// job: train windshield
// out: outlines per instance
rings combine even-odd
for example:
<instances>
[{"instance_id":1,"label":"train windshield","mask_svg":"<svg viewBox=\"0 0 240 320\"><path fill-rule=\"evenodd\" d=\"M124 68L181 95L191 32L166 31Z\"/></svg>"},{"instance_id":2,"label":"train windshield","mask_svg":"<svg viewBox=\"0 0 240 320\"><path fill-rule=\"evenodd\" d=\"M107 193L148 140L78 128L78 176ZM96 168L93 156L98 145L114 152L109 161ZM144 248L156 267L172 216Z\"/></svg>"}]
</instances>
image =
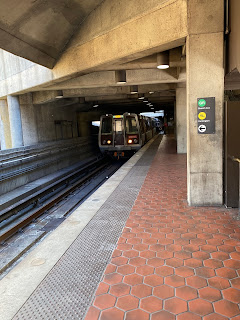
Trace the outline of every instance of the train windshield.
<instances>
[{"instance_id":1,"label":"train windshield","mask_svg":"<svg viewBox=\"0 0 240 320\"><path fill-rule=\"evenodd\" d=\"M135 117L126 117L126 133L138 133L138 131L137 122Z\"/></svg>"},{"instance_id":2,"label":"train windshield","mask_svg":"<svg viewBox=\"0 0 240 320\"><path fill-rule=\"evenodd\" d=\"M122 132L123 131L122 124L122 120L115 120L115 132Z\"/></svg>"},{"instance_id":3,"label":"train windshield","mask_svg":"<svg viewBox=\"0 0 240 320\"><path fill-rule=\"evenodd\" d=\"M101 132L104 133L111 133L112 131L112 118L103 118L102 121Z\"/></svg>"}]
</instances>

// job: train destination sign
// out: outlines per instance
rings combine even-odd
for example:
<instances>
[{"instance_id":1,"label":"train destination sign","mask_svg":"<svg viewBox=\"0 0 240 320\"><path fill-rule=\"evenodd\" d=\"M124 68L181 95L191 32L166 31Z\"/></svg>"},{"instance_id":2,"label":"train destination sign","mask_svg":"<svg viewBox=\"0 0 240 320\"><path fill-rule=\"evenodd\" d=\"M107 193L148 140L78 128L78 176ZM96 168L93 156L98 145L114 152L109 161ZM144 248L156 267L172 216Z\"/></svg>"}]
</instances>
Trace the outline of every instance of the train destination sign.
<instances>
[{"instance_id":1,"label":"train destination sign","mask_svg":"<svg viewBox=\"0 0 240 320\"><path fill-rule=\"evenodd\" d=\"M198 129L198 133L201 134L214 134L215 132L215 97L210 97L206 98L198 98L197 101L197 113Z\"/></svg>"}]
</instances>

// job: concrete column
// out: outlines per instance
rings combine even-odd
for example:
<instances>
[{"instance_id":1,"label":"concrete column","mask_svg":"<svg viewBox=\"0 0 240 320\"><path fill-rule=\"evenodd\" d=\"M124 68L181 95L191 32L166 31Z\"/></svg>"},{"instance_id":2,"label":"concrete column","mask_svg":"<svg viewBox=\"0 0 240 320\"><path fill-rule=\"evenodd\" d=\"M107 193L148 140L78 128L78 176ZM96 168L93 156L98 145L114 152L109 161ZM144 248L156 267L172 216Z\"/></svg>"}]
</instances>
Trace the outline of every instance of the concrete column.
<instances>
[{"instance_id":1,"label":"concrete column","mask_svg":"<svg viewBox=\"0 0 240 320\"><path fill-rule=\"evenodd\" d=\"M187 153L187 111L186 92L186 88L177 88L176 91L176 123L177 143L177 153Z\"/></svg>"},{"instance_id":2,"label":"concrete column","mask_svg":"<svg viewBox=\"0 0 240 320\"><path fill-rule=\"evenodd\" d=\"M1 149L7 149L12 148L11 136L9 119L8 106L7 101L5 98L4 100L0 100L0 109L1 127L1 138L0 136L1 142Z\"/></svg>"},{"instance_id":3,"label":"concrete column","mask_svg":"<svg viewBox=\"0 0 240 320\"><path fill-rule=\"evenodd\" d=\"M21 117L20 106L19 102L18 97L14 96L7 96L8 107L11 136L12 144L12 148L15 148L23 146L23 139L22 126Z\"/></svg>"},{"instance_id":4,"label":"concrete column","mask_svg":"<svg viewBox=\"0 0 240 320\"><path fill-rule=\"evenodd\" d=\"M4 129L3 122L1 116L0 117L0 148L1 150L5 150L6 149L6 145L4 133Z\"/></svg>"},{"instance_id":5,"label":"concrete column","mask_svg":"<svg viewBox=\"0 0 240 320\"><path fill-rule=\"evenodd\" d=\"M223 0L200 1L196 0L188 0L188 22L189 34L187 38L187 118L188 129L187 136L187 153L188 159L187 163L188 193L188 203L191 205L221 205L223 200L223 165L222 161L223 151L223 122L222 124L223 112L224 80L223 57L224 4ZM216 127L215 134L198 134L197 121L197 99L202 97L215 97L216 103Z\"/></svg>"},{"instance_id":6,"label":"concrete column","mask_svg":"<svg viewBox=\"0 0 240 320\"><path fill-rule=\"evenodd\" d=\"M32 97L32 95L33 94L29 93L18 97L20 98L19 99L21 111L21 115L23 131L23 138L24 146L29 145L33 145L38 143L37 121L36 118L36 108L33 104Z\"/></svg>"},{"instance_id":7,"label":"concrete column","mask_svg":"<svg viewBox=\"0 0 240 320\"><path fill-rule=\"evenodd\" d=\"M85 113L77 113L78 128L79 130L80 137L86 137L91 135L91 120L92 122L91 114Z\"/></svg>"}]
</instances>

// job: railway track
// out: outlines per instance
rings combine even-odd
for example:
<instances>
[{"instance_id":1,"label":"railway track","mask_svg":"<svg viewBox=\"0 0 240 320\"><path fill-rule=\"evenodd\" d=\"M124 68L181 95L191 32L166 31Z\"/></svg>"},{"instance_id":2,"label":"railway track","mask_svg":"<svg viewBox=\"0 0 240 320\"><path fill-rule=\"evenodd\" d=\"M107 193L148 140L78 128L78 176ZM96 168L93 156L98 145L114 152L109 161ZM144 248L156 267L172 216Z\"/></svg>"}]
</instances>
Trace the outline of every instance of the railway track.
<instances>
[{"instance_id":1,"label":"railway track","mask_svg":"<svg viewBox=\"0 0 240 320\"><path fill-rule=\"evenodd\" d=\"M63 218L78 205L101 184L106 180L106 173L109 176L112 174L118 169L120 165L112 165L110 161L105 158L102 158L92 162L78 170L72 173L31 195L17 202L13 205L1 211L0 212L0 243L2 244L9 238L28 225L37 218L54 207L54 211L56 211L58 204L61 209ZM83 192L83 185L95 177L107 167L110 167L102 178L98 179L97 186L95 182L91 188L88 183L87 191Z\"/></svg>"}]
</instances>

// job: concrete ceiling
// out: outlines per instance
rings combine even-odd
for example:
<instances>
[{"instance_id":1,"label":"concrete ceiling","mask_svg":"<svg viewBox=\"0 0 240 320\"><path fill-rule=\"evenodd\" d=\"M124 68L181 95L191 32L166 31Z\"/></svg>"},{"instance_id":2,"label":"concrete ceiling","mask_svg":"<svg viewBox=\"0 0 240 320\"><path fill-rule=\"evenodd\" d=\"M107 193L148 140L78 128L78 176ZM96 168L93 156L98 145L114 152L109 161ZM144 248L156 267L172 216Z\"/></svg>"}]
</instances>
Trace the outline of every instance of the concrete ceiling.
<instances>
[{"instance_id":1,"label":"concrete ceiling","mask_svg":"<svg viewBox=\"0 0 240 320\"><path fill-rule=\"evenodd\" d=\"M174 107L175 97L175 91L178 86L184 86L186 81L185 38L178 35L173 27L173 42L167 38L162 40L163 44L160 51L156 51L161 47L152 44L152 48L118 59L111 58L108 63L99 63L98 68L91 68L77 73L76 62L80 63L82 59L77 59L74 53L74 64L70 58L70 66L74 66L74 70L69 75L61 74L66 68L64 60L59 62L63 57L68 55L68 51L78 48L72 40L76 39L78 47L84 39L83 35L88 36L97 28L97 21L104 24L104 18L96 20L89 20L90 24L84 27L85 22L98 11L102 14L101 6L102 0L2 0L1 4L0 17L0 47L8 51L50 68L54 68L55 72L53 80L24 91L18 93L22 94L32 92L34 104L50 103L55 102L60 90L62 95L61 104L65 102L69 105L79 100L83 110L90 110L94 104L98 104L105 111L111 110L112 106L116 108L122 108L122 111L133 111L138 112L147 111L151 108L140 100L137 94L131 94L130 85L138 85L139 94L144 94L147 99L154 104L155 109ZM170 69L162 71L157 69L157 53L169 49L169 59ZM127 82L124 86L116 83L115 74L116 70L126 70ZM154 19L152 15L156 12L150 8L149 25L151 30ZM136 42L135 31L141 34L140 30L136 29L134 24L131 35ZM91 55L93 51L90 44L90 50L87 55L87 61L91 60ZM166 0L155 0L155 5L165 4ZM92 39L96 39L101 35L101 30ZM133 43L129 33L128 44ZM136 25L139 29L139 22L136 17ZM133 51L139 50L139 44ZM117 10L119 3L113 7ZM164 7L162 14L168 9ZM176 13L180 14L178 6ZM125 20L122 26L126 27ZM92 58L95 65L95 56ZM139 16L143 19L141 11ZM157 14L156 19L161 20ZM112 26L114 31L117 26ZM85 52L81 46L81 52ZM82 36L81 30L85 31ZM148 21L146 16L144 21Z\"/></svg>"},{"instance_id":2,"label":"concrete ceiling","mask_svg":"<svg viewBox=\"0 0 240 320\"><path fill-rule=\"evenodd\" d=\"M50 68L52 68L75 32L84 20L103 0L1 0L0 7L0 48L38 63Z\"/></svg>"},{"instance_id":3,"label":"concrete ceiling","mask_svg":"<svg viewBox=\"0 0 240 320\"><path fill-rule=\"evenodd\" d=\"M104 70L76 77L65 81L48 84L44 84L36 88L33 94L33 103L37 105L39 104L53 102L58 100L57 96L62 95L61 101L79 98L80 107L82 111L91 111L94 105L99 105L98 110L108 113L117 112L135 112L152 111L151 107L156 110L173 108L176 97L176 87L185 87L186 81L186 65L184 47L177 47L169 51L169 62L170 68L166 70L161 70L157 69L157 54L152 55L126 63L110 66ZM126 70L126 83L121 85L116 82L116 70ZM138 85L138 94L131 94L131 85ZM148 107L147 103L139 99L143 94L148 102L154 105Z\"/></svg>"}]
</instances>

